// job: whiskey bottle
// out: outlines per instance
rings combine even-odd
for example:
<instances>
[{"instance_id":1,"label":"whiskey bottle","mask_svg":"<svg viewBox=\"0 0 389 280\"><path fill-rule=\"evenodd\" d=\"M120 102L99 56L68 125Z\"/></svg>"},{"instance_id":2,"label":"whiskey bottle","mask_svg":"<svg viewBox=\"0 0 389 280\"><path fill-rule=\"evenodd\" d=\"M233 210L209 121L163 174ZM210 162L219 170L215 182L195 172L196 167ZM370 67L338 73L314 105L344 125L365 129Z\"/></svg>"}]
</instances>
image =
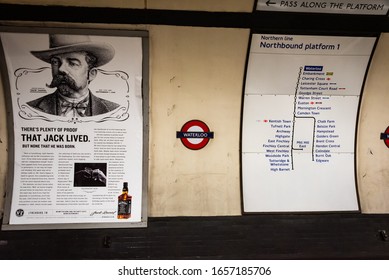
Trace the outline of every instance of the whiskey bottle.
<instances>
[{"instance_id":1,"label":"whiskey bottle","mask_svg":"<svg viewBox=\"0 0 389 280\"><path fill-rule=\"evenodd\" d=\"M132 196L128 194L128 182L124 182L123 185L122 194L118 196L118 213L117 218L120 219L127 219L131 217L131 212Z\"/></svg>"}]
</instances>

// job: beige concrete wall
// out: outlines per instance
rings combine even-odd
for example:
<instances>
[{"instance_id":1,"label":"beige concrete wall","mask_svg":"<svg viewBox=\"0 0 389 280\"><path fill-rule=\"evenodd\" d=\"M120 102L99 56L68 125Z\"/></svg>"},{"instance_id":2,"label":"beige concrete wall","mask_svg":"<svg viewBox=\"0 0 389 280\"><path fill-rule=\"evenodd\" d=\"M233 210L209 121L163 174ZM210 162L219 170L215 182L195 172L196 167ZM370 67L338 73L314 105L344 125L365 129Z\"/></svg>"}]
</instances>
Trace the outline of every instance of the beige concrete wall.
<instances>
[{"instance_id":1,"label":"beige concrete wall","mask_svg":"<svg viewBox=\"0 0 389 280\"><path fill-rule=\"evenodd\" d=\"M107 28L133 30L150 30L150 111L149 216L160 216L238 215L241 213L239 148L240 116L244 69L250 30L238 29L167 26L144 26L91 24L33 23L4 22L1 24L53 27L90 28ZM389 115L386 108L389 103L389 34L383 34L379 41L370 69L362 98L357 140L357 185L363 213L389 213L389 150L379 138L380 134L389 126ZM14 1L0 0L0 3L16 3L47 4L56 3L95 6L104 5L134 8L241 11L248 11L252 1L212 0L158 0L66 1L34 0ZM185 122L191 119L199 119L205 121L216 136L204 149L197 151L187 150L174 135ZM3 208L4 202L3 196L7 170L7 136L4 94L0 84L0 212Z\"/></svg>"},{"instance_id":2,"label":"beige concrete wall","mask_svg":"<svg viewBox=\"0 0 389 280\"><path fill-rule=\"evenodd\" d=\"M76 1L64 0L0 0L0 3L13 4L44 5L72 6L87 7L105 7L120 8L143 9L179 10L198 11L225 12L253 12L254 0L80 0Z\"/></svg>"},{"instance_id":3,"label":"beige concrete wall","mask_svg":"<svg viewBox=\"0 0 389 280\"><path fill-rule=\"evenodd\" d=\"M48 24L42 23L38 26L82 28L101 28L149 30L150 42L150 132L149 191L149 216L179 216L240 215L241 209L239 166L240 113L245 62L250 30L238 29L161 26L86 25L68 24ZM215 138L203 150L193 151L185 148L176 137L176 131L180 130L183 124L192 119L204 120L215 134ZM0 192L4 193L5 167L6 153L0 152ZM6 136L5 117L1 117L0 127L2 143L0 143L0 149L6 150ZM4 94L0 91L0 113L5 113ZM4 200L0 197L0 209L3 209Z\"/></svg>"},{"instance_id":4,"label":"beige concrete wall","mask_svg":"<svg viewBox=\"0 0 389 280\"><path fill-rule=\"evenodd\" d=\"M231 215L240 214L239 147L240 119L240 111L245 60L249 35L249 30L182 27L151 27L151 95L151 146L150 155L151 159L150 174L150 215L155 216L208 215ZM175 138L176 131L180 130L183 124L192 119L199 119L205 122L216 135L204 149L196 151L185 148L179 140Z\"/></svg>"},{"instance_id":5,"label":"beige concrete wall","mask_svg":"<svg viewBox=\"0 0 389 280\"><path fill-rule=\"evenodd\" d=\"M241 213L240 204L239 156L240 111L244 66L249 34L248 30L184 27L148 26L120 26L63 24L62 23L28 23L29 25L48 27L146 29L150 30L150 109L151 107L149 210L149 216L214 215L235 215ZM93 7L106 7L144 9L157 9L234 12L252 12L254 0L90 0L71 1L67 0L0 0L0 3L17 4L76 6ZM185 148L175 136L176 131L187 121L194 118L204 120L215 133L215 138L202 151L192 151ZM0 178L0 194L5 191L7 148L4 95L0 89ZM3 208L4 198L0 195L0 212ZM9 23L13 26L26 23Z\"/></svg>"},{"instance_id":6,"label":"beige concrete wall","mask_svg":"<svg viewBox=\"0 0 389 280\"><path fill-rule=\"evenodd\" d=\"M365 213L389 213L389 149L380 138L380 133L384 132L389 125L389 114L388 110L389 100L389 34L382 34L379 40L370 68L367 78L361 104L357 142L357 179L362 212Z\"/></svg>"},{"instance_id":7,"label":"beige concrete wall","mask_svg":"<svg viewBox=\"0 0 389 280\"><path fill-rule=\"evenodd\" d=\"M147 0L80 0L76 1L70 0L0 0L0 3L9 4L15 4L38 5L64 6L88 7L103 7L120 8L143 9L145 8L145 3L147 3Z\"/></svg>"},{"instance_id":8,"label":"beige concrete wall","mask_svg":"<svg viewBox=\"0 0 389 280\"><path fill-rule=\"evenodd\" d=\"M226 12L252 12L254 5L254 0L198 0L147 0L147 8L150 9L176 10L183 10L204 11L208 11L219 12L217 11Z\"/></svg>"}]
</instances>

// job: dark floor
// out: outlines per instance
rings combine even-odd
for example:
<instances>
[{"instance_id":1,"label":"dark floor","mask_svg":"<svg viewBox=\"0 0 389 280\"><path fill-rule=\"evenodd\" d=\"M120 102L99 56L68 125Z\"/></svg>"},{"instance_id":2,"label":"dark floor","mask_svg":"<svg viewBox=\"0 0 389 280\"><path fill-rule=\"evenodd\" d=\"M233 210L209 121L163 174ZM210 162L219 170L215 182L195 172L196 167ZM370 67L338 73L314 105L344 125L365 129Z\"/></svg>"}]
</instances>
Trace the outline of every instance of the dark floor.
<instances>
[{"instance_id":1,"label":"dark floor","mask_svg":"<svg viewBox=\"0 0 389 280\"><path fill-rule=\"evenodd\" d=\"M148 228L114 229L53 230L16 231L0 231L0 259L72 259L178 259L389 259L389 242L385 237L385 230L389 235L389 215L335 214L302 214L290 215L278 214L276 215L253 215L229 217L188 217L166 218L149 218Z\"/></svg>"}]
</instances>

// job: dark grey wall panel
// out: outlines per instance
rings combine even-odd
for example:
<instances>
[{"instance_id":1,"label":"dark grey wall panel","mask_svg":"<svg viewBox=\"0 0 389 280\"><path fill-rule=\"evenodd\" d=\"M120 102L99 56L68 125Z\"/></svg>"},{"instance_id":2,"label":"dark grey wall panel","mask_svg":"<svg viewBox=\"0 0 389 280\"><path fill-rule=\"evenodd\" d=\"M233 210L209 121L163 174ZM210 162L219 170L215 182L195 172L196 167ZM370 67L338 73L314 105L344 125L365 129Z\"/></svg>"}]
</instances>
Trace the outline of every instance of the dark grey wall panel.
<instances>
[{"instance_id":1,"label":"dark grey wall panel","mask_svg":"<svg viewBox=\"0 0 389 280\"><path fill-rule=\"evenodd\" d=\"M389 259L389 240L385 241L380 231L384 230L389 234L389 218L385 215L337 214L307 215L251 215L239 217L210 217L150 218L148 228L132 229L51 230L25 231L0 231L0 259L141 259Z\"/></svg>"}]
</instances>

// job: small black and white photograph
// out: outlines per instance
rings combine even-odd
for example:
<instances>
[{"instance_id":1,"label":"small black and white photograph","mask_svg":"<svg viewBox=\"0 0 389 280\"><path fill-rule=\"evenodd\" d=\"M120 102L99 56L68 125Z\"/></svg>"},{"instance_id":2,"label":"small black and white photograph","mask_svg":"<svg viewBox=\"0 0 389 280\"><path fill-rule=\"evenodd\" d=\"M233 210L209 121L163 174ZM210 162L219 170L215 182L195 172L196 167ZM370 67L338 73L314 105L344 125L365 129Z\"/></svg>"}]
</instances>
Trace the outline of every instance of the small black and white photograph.
<instances>
[{"instance_id":1,"label":"small black and white photograph","mask_svg":"<svg viewBox=\"0 0 389 280\"><path fill-rule=\"evenodd\" d=\"M74 163L74 187L106 187L107 183L107 163L88 163L80 162L78 163Z\"/></svg>"}]
</instances>

